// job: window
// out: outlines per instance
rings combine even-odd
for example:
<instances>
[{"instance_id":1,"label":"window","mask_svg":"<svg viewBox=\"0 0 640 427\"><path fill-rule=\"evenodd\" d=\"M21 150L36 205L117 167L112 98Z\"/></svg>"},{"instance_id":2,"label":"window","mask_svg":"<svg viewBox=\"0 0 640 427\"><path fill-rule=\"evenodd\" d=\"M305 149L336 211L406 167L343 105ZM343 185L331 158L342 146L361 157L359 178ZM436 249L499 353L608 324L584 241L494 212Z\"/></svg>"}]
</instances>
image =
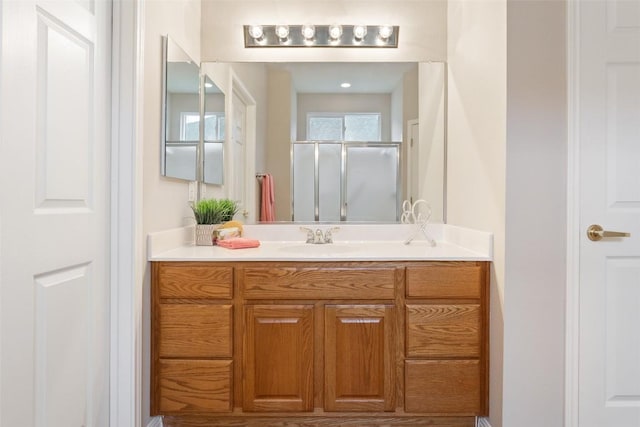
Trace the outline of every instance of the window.
<instances>
[{"instance_id":1,"label":"window","mask_svg":"<svg viewBox=\"0 0 640 427\"><path fill-rule=\"evenodd\" d=\"M307 140L318 141L381 141L381 113L309 113L307 116Z\"/></svg>"},{"instance_id":2,"label":"window","mask_svg":"<svg viewBox=\"0 0 640 427\"><path fill-rule=\"evenodd\" d=\"M199 140L199 114L197 113L182 112L180 120L180 141L195 141Z\"/></svg>"},{"instance_id":3,"label":"window","mask_svg":"<svg viewBox=\"0 0 640 427\"><path fill-rule=\"evenodd\" d=\"M205 116L204 140L211 141L219 141L224 140L225 128L225 120L224 113L207 113ZM199 113L183 112L181 113L180 132L180 141L195 141L199 140Z\"/></svg>"}]
</instances>

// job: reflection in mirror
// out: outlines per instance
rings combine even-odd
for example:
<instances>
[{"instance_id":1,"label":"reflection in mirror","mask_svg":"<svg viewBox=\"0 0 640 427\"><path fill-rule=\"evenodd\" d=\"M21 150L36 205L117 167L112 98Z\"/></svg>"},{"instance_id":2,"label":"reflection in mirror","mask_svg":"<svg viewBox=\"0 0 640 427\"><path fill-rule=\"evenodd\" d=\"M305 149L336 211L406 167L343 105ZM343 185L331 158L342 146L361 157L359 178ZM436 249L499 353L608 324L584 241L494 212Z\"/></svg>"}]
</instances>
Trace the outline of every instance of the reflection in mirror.
<instances>
[{"instance_id":1,"label":"reflection in mirror","mask_svg":"<svg viewBox=\"0 0 640 427\"><path fill-rule=\"evenodd\" d=\"M255 147L248 147L246 163L254 165L256 175L248 168L244 180L256 185L255 217L259 218L261 186L263 174L271 174L275 185L274 205L276 221L312 221L394 222L399 219L403 199L426 199L433 209L433 222L444 222L446 64L441 63L215 63L220 76L211 75L217 81L226 81L232 74L256 101L256 121L247 125L256 134ZM340 85L347 82L352 84L348 89ZM374 214L374 207L378 207L381 214Z\"/></svg>"},{"instance_id":2,"label":"reflection in mirror","mask_svg":"<svg viewBox=\"0 0 640 427\"><path fill-rule=\"evenodd\" d=\"M205 75L204 92L205 92L204 107L204 182L209 184L223 185L223 165L224 157L225 123L225 95L213 82L209 77Z\"/></svg>"},{"instance_id":3,"label":"reflection in mirror","mask_svg":"<svg viewBox=\"0 0 640 427\"><path fill-rule=\"evenodd\" d=\"M199 100L199 68L183 49L167 36L163 40L164 67L163 90L163 116L162 143L162 174L169 177L192 181L196 181L197 149L199 142L199 119L200 115Z\"/></svg>"}]
</instances>

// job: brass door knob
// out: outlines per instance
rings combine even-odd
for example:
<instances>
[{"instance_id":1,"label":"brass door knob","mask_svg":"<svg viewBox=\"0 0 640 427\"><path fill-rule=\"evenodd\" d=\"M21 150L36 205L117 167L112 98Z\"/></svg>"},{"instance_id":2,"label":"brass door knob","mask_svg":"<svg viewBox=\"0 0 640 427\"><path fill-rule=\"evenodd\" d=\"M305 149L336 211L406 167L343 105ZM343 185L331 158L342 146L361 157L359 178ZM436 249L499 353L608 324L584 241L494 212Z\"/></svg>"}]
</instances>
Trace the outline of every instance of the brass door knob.
<instances>
[{"instance_id":1,"label":"brass door knob","mask_svg":"<svg viewBox=\"0 0 640 427\"><path fill-rule=\"evenodd\" d=\"M599 241L605 238L626 237L630 237L630 233L626 232L609 231L605 230L599 225L595 224L589 226L587 230L587 237L592 241Z\"/></svg>"}]
</instances>

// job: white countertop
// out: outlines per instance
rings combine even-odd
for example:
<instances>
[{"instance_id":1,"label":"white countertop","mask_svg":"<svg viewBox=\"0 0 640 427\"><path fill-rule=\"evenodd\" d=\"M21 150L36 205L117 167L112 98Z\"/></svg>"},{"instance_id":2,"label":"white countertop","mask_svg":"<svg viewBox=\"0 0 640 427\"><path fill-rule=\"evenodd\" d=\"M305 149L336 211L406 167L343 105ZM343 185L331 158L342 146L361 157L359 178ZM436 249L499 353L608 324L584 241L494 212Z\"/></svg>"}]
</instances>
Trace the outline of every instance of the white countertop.
<instances>
[{"instance_id":1,"label":"white countertop","mask_svg":"<svg viewBox=\"0 0 640 427\"><path fill-rule=\"evenodd\" d=\"M413 233L414 226L403 224L266 224L264 225L244 225L244 237L260 240L261 244L259 248L235 249L228 249L216 246L195 246L193 242L194 226L153 233L148 236L148 260L153 261L380 261L408 261L423 260L446 261L491 261L493 254L493 234L445 224L429 224L426 229L430 237L437 242L433 248L421 235L406 246L403 241ZM334 235L334 243L317 245L305 243L306 234L300 230L300 226L324 230L336 226L341 228Z\"/></svg>"}]
</instances>

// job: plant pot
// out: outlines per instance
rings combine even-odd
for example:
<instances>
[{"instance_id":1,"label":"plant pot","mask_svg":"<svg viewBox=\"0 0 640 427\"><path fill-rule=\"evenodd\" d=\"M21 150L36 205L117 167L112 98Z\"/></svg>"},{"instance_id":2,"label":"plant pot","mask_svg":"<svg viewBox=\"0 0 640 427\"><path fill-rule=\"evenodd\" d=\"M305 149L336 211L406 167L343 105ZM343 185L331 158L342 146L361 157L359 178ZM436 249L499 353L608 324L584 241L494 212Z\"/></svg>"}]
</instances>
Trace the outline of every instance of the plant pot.
<instances>
[{"instance_id":1,"label":"plant pot","mask_svg":"<svg viewBox=\"0 0 640 427\"><path fill-rule=\"evenodd\" d=\"M195 241L196 245L201 246L213 246L213 234L216 229L221 225L219 224L196 224L195 231Z\"/></svg>"}]
</instances>

